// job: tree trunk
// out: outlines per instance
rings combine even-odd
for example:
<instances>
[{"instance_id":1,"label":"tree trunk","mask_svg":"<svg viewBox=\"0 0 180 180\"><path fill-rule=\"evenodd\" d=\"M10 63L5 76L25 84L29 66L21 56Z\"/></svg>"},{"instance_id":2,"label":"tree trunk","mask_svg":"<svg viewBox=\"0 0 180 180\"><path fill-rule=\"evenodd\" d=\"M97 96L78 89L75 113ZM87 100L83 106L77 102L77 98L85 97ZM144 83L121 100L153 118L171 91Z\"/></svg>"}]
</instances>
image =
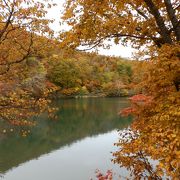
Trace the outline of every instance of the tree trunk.
<instances>
[{"instance_id":1,"label":"tree trunk","mask_svg":"<svg viewBox=\"0 0 180 180\"><path fill-rule=\"evenodd\" d=\"M160 30L160 33L164 42L164 43L173 44L172 40L170 36L170 34L166 26L165 25L163 18L162 18L158 9L155 5L152 0L144 0L144 1L148 7L150 11L150 13L154 16L156 23Z\"/></svg>"}]
</instances>

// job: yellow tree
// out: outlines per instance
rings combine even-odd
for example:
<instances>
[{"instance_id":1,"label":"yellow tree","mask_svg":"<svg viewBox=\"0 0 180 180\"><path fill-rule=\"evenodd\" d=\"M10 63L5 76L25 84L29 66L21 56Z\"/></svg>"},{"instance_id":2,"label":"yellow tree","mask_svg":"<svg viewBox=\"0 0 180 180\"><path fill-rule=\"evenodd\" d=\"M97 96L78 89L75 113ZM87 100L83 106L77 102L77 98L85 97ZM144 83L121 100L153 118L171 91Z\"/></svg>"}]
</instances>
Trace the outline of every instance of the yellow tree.
<instances>
[{"instance_id":1,"label":"yellow tree","mask_svg":"<svg viewBox=\"0 0 180 180\"><path fill-rule=\"evenodd\" d=\"M133 47L138 49L141 48L148 57L144 67L143 81L141 84L141 92L145 95L138 95L132 98L132 107L124 111L123 114L134 113L135 119L129 131L125 133L126 138L121 138L117 144L120 148L119 152L114 153L115 157L114 162L131 169L135 179L139 179L144 176L155 179L161 179L164 174L177 180L180 176L179 171L179 160L180 156L179 147L180 123L179 125L180 113L179 91L180 81L179 77L180 69L180 47L179 43L180 39L179 0L124 0L120 1L114 0L66 0L65 9L63 19L71 28L69 31L61 33L62 46L68 46L75 49L79 46L83 46L87 49L91 49L98 46L106 46L103 40L113 40L117 44L127 45L129 41ZM157 167L154 163L154 166L148 161L149 157L158 160Z\"/></svg>"},{"instance_id":2,"label":"yellow tree","mask_svg":"<svg viewBox=\"0 0 180 180\"><path fill-rule=\"evenodd\" d=\"M44 86L37 87L37 81L43 83L45 70L43 69L43 65L40 59L47 54L46 50L52 41L53 35L53 31L48 27L52 20L46 19L45 16L48 9L55 5L51 2L45 1L10 0L1 0L0 3L0 114L1 124L8 122L14 125L33 125L34 123L27 121L28 117L35 115L45 109L47 102L44 98L46 95ZM36 85L36 89L34 88L36 93L32 92L32 86ZM2 125L0 131L6 132L8 130L2 130Z\"/></svg>"}]
</instances>

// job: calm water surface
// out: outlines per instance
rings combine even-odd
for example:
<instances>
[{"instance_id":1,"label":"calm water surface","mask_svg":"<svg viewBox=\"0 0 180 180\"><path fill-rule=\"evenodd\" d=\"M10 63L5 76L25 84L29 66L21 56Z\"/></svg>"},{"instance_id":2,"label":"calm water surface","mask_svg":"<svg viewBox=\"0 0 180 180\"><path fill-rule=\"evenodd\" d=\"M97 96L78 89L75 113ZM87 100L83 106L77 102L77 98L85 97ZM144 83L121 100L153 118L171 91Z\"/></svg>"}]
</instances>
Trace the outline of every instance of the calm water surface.
<instances>
[{"instance_id":1,"label":"calm water surface","mask_svg":"<svg viewBox=\"0 0 180 180\"><path fill-rule=\"evenodd\" d=\"M39 123L33 130L31 135L25 138L16 136L0 139L0 171L3 175L0 179L9 180L88 180L92 178L94 179L96 169L100 169L102 172L106 172L108 169L112 169L116 174L120 174L123 176L128 176L128 172L123 168L120 169L118 166L111 163L112 156L110 152L117 150L112 144L118 140L118 134L117 129L124 129L130 124L131 120L130 118L122 118L117 115L117 112L121 109L128 106L128 102L126 98L97 98L92 99L76 99L60 100L56 102L57 106L61 108L58 114L58 121L55 122L47 119L45 115L39 119Z\"/></svg>"}]
</instances>

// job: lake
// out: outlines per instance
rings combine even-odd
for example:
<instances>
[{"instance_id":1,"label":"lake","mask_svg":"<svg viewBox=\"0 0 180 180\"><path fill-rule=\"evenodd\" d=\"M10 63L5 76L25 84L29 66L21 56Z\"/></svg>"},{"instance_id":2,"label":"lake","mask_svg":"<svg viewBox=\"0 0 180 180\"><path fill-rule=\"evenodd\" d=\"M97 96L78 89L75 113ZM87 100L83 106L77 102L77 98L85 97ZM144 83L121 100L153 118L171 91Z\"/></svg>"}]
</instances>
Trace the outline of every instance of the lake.
<instances>
[{"instance_id":1,"label":"lake","mask_svg":"<svg viewBox=\"0 0 180 180\"><path fill-rule=\"evenodd\" d=\"M118 111L123 108L128 107L129 104L127 98L88 98L86 99L64 99L58 100L54 103L60 108L57 113L58 119L57 121L49 120L45 114L38 119L38 125L32 129L32 133L27 137L20 137L17 135L0 139L0 171L2 175L0 179L9 180L84 180L95 179L95 173L96 169L100 169L103 173L110 169L118 175L128 177L128 172L125 168L120 168L112 163L111 162L112 157L111 153L117 149L112 145L118 141L118 134L117 130L122 130L127 127L131 122L131 118L123 118L118 116Z\"/></svg>"}]
</instances>

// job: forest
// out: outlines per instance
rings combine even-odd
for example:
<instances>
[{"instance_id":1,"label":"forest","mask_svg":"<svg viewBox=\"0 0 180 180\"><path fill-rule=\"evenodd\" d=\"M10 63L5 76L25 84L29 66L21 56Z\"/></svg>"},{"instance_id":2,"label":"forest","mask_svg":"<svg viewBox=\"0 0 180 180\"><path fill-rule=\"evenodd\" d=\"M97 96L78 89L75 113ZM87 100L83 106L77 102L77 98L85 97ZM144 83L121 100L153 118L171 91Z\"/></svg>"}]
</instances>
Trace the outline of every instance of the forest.
<instances>
[{"instance_id":1,"label":"forest","mask_svg":"<svg viewBox=\"0 0 180 180\"><path fill-rule=\"evenodd\" d=\"M76 52L74 55L66 57L61 57L61 55L54 54L48 61L47 76L48 80L53 83L59 87L59 92L63 95L67 96L76 95L86 95L109 96L113 97L114 96L127 96L129 92L129 86L132 81L132 66L136 63L120 58L102 56L95 54L80 53Z\"/></svg>"},{"instance_id":2,"label":"forest","mask_svg":"<svg viewBox=\"0 0 180 180\"><path fill-rule=\"evenodd\" d=\"M58 121L58 113L62 109L54 105L55 100L65 101L70 99L97 98L127 98L130 106L120 109L117 113L120 118L126 116L134 118L132 122L125 130L119 133L119 139L114 145L117 149L113 154L112 162L129 170L131 179L169 179L178 180L180 176L180 79L180 4L178 0L134 0L130 1L100 0L95 1L89 0L65 0L63 7L63 13L59 21L64 25L70 27L65 30L59 29L58 34L50 27L54 20L47 17L48 11L57 6L58 2L47 0L34 0L30 1L24 0L0 0L0 141L10 136L28 138L35 130L39 120L46 114L54 122ZM117 45L130 46L138 51L131 59L121 57L100 55L96 52L88 52L97 48L103 48L108 49L112 42ZM97 172L96 178L100 180L108 180L115 179L112 171L107 169L107 173ZM106 118L111 113L107 108ZM73 124L71 128L73 133L74 122L69 122ZM82 128L87 126L83 123ZM82 126L77 123L78 128ZM58 126L63 129L63 125Z\"/></svg>"}]
</instances>

